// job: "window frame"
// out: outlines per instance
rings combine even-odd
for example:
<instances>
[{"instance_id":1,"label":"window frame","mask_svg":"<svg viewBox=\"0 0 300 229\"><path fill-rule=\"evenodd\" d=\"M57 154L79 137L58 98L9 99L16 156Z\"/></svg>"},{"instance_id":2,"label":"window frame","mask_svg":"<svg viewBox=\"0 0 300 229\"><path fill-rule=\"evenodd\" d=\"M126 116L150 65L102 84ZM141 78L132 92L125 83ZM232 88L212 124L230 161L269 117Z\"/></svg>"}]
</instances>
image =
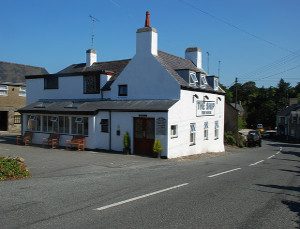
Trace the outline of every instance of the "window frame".
<instances>
[{"instance_id":1,"label":"window frame","mask_svg":"<svg viewBox=\"0 0 300 229\"><path fill-rule=\"evenodd\" d=\"M26 97L26 87L22 86L20 86L19 89L19 96L24 97Z\"/></svg>"},{"instance_id":2,"label":"window frame","mask_svg":"<svg viewBox=\"0 0 300 229\"><path fill-rule=\"evenodd\" d=\"M215 133L214 131L215 136L215 140L219 139L219 121L217 121L219 120L215 121Z\"/></svg>"},{"instance_id":3,"label":"window frame","mask_svg":"<svg viewBox=\"0 0 300 229\"><path fill-rule=\"evenodd\" d=\"M8 96L8 92L9 90L8 85L2 85L1 83L0 88L0 96Z\"/></svg>"},{"instance_id":4,"label":"window frame","mask_svg":"<svg viewBox=\"0 0 300 229\"><path fill-rule=\"evenodd\" d=\"M104 133L109 133L109 119L101 119L100 123L101 127L101 132Z\"/></svg>"},{"instance_id":5,"label":"window frame","mask_svg":"<svg viewBox=\"0 0 300 229\"><path fill-rule=\"evenodd\" d=\"M209 140L209 126L208 121L205 121L204 124L204 140Z\"/></svg>"},{"instance_id":6,"label":"window frame","mask_svg":"<svg viewBox=\"0 0 300 229\"><path fill-rule=\"evenodd\" d=\"M170 137L173 138L177 138L178 136L178 125L176 124L172 125L170 125ZM172 127L175 127L175 134L173 134L172 129Z\"/></svg>"},{"instance_id":7,"label":"window frame","mask_svg":"<svg viewBox=\"0 0 300 229\"><path fill-rule=\"evenodd\" d=\"M126 84L120 84L122 85L118 85L118 96L128 96L128 85ZM121 91L121 88L126 88L126 92L125 93Z\"/></svg>"},{"instance_id":8,"label":"window frame","mask_svg":"<svg viewBox=\"0 0 300 229\"><path fill-rule=\"evenodd\" d=\"M189 75L189 84L192 86L196 86L197 84L198 83L199 83L196 73L197 72L190 72Z\"/></svg>"},{"instance_id":9,"label":"window frame","mask_svg":"<svg viewBox=\"0 0 300 229\"><path fill-rule=\"evenodd\" d=\"M190 146L195 145L196 145L196 123L190 123L190 141L189 139L190 143Z\"/></svg>"},{"instance_id":10,"label":"window frame","mask_svg":"<svg viewBox=\"0 0 300 229\"><path fill-rule=\"evenodd\" d=\"M44 77L44 90L48 90L57 89L59 88L59 77L57 76L52 76L48 77ZM55 79L55 82L49 83L50 80L54 81Z\"/></svg>"}]
</instances>

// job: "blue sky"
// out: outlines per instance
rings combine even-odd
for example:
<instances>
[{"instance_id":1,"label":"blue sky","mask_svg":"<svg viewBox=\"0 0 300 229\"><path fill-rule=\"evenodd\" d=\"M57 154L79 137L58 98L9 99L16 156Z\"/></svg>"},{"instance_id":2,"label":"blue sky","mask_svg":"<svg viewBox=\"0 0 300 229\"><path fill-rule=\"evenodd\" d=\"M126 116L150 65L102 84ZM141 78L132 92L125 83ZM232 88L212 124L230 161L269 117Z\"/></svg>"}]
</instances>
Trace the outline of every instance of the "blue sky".
<instances>
[{"instance_id":1,"label":"blue sky","mask_svg":"<svg viewBox=\"0 0 300 229\"><path fill-rule=\"evenodd\" d=\"M210 53L210 74L218 74L218 61L221 61L220 79L222 83L228 86L233 84L235 77L242 83L254 79L258 86L265 86L276 85L281 77L293 85L300 81L300 0L212 0L208 1L196 0L73 0L0 0L1 5L0 24L0 61L5 61L38 66L44 66L51 74L71 64L85 62L85 50L91 47L91 23L89 15L96 17L100 22L95 23L95 40L94 47L98 53L98 61L105 61L129 58L133 57L135 50L135 33L137 28L143 27L146 9L151 11L151 25L158 30L159 42L159 49L183 57L185 49L192 46L199 46L203 52L203 67L207 69L206 51Z\"/></svg>"}]
</instances>

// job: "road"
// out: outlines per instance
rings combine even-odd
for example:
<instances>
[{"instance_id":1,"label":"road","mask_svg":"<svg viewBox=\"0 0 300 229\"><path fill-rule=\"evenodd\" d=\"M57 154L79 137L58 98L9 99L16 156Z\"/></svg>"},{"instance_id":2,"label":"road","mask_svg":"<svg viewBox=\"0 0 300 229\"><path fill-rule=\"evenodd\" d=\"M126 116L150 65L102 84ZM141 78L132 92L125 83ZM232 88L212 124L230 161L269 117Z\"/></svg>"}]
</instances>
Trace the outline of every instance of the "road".
<instances>
[{"instance_id":1,"label":"road","mask_svg":"<svg viewBox=\"0 0 300 229\"><path fill-rule=\"evenodd\" d=\"M44 166L45 161L40 161L41 165L37 173L32 178L23 180L0 182L1 203L0 208L0 228L300 228L300 204L300 186L299 177L300 145L271 142L264 142L262 147L238 150L237 152L223 156L203 159L171 160L162 160L149 158L127 157L126 161L113 166L117 163L97 162L96 157L102 157L102 154L90 156L95 158L90 162L59 169L54 166L52 170ZM2 150L6 149L6 153L14 155L12 146L0 146ZM119 159L126 160L119 155L114 155L114 161ZM84 154L75 152L78 159ZM45 159L48 165L54 162L50 160ZM26 158L26 154L18 153ZM42 173L44 167L47 173ZM134 163L129 162L134 159Z\"/></svg>"}]
</instances>

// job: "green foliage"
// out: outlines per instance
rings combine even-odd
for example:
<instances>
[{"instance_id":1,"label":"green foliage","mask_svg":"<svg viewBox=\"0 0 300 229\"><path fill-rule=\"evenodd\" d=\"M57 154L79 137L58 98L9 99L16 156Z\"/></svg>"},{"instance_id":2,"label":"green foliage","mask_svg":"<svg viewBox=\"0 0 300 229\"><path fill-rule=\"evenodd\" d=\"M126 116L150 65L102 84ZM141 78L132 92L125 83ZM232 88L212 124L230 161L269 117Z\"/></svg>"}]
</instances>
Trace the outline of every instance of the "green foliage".
<instances>
[{"instance_id":1,"label":"green foliage","mask_svg":"<svg viewBox=\"0 0 300 229\"><path fill-rule=\"evenodd\" d=\"M224 140L225 144L230 145L236 145L236 140L233 133L229 131L227 132L225 132L224 135Z\"/></svg>"},{"instance_id":2,"label":"green foliage","mask_svg":"<svg viewBox=\"0 0 300 229\"><path fill-rule=\"evenodd\" d=\"M239 116L238 119L238 129L241 130L239 129L244 129L248 126L247 125L246 121L244 117Z\"/></svg>"},{"instance_id":3,"label":"green foliage","mask_svg":"<svg viewBox=\"0 0 300 229\"><path fill-rule=\"evenodd\" d=\"M125 149L129 149L130 147L130 137L128 132L126 132L123 137L123 145Z\"/></svg>"},{"instance_id":4,"label":"green foliage","mask_svg":"<svg viewBox=\"0 0 300 229\"><path fill-rule=\"evenodd\" d=\"M257 123L261 123L267 128L274 128L276 125L276 115L278 111L286 107L289 103L289 98L297 97L300 92L300 82L294 88L288 83L281 79L276 87L263 88L265 87L258 88L254 81L249 81L243 84L238 83L230 87L229 90L233 96L234 99L235 95L235 89L237 88L238 93L237 97L238 101L242 101L243 106L246 112L245 123L242 120L239 120L239 128L244 128L244 124L249 128L256 128Z\"/></svg>"},{"instance_id":5,"label":"green foliage","mask_svg":"<svg viewBox=\"0 0 300 229\"><path fill-rule=\"evenodd\" d=\"M17 158L4 157L0 157L0 180L13 179L18 179L23 178L31 176L30 175L29 171L27 169L23 159L16 157Z\"/></svg>"},{"instance_id":6,"label":"green foliage","mask_svg":"<svg viewBox=\"0 0 300 229\"><path fill-rule=\"evenodd\" d=\"M161 144L160 140L156 139L153 146L153 152L156 154L158 154L162 152L163 148Z\"/></svg>"}]
</instances>

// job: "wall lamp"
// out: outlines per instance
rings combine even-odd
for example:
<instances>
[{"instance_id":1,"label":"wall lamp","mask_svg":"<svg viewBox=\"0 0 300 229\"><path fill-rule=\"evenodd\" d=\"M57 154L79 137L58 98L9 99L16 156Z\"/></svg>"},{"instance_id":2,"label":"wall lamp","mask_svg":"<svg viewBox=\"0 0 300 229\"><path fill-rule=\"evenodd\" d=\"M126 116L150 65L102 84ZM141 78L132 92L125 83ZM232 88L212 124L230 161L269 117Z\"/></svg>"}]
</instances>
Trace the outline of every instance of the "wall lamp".
<instances>
[{"instance_id":1,"label":"wall lamp","mask_svg":"<svg viewBox=\"0 0 300 229\"><path fill-rule=\"evenodd\" d=\"M202 98L204 99L208 99L210 98L206 95Z\"/></svg>"},{"instance_id":2,"label":"wall lamp","mask_svg":"<svg viewBox=\"0 0 300 229\"><path fill-rule=\"evenodd\" d=\"M196 94L194 94L193 97L193 104L194 102L194 98L199 99L199 96Z\"/></svg>"}]
</instances>

